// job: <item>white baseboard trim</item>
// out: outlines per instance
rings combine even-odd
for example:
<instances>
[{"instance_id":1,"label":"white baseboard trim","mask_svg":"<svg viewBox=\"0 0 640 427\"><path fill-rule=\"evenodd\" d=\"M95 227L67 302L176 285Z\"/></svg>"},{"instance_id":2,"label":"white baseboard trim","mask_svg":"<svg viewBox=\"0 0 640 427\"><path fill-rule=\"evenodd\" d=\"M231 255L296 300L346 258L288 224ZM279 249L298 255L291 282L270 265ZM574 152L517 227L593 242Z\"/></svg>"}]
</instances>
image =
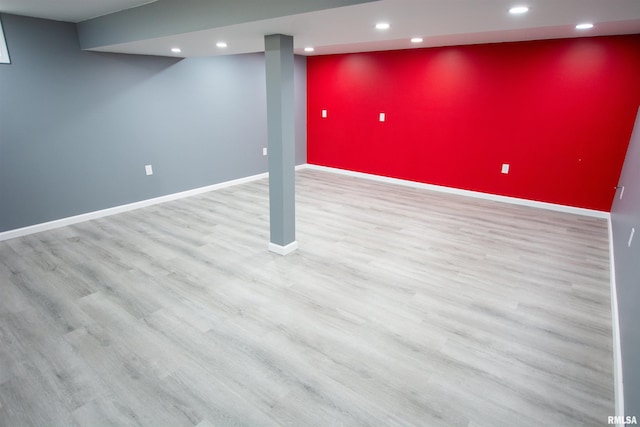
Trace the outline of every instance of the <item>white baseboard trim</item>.
<instances>
[{"instance_id":1,"label":"white baseboard trim","mask_svg":"<svg viewBox=\"0 0 640 427\"><path fill-rule=\"evenodd\" d=\"M434 191L471 197L481 199L538 208L561 212L605 219L609 218L609 212L574 207L513 197L497 195L436 185L382 176L311 164L307 164L306 168L314 170L319 170L372 180L381 182Z\"/></svg>"},{"instance_id":2,"label":"white baseboard trim","mask_svg":"<svg viewBox=\"0 0 640 427\"><path fill-rule=\"evenodd\" d=\"M8 231L0 232L0 241L8 240L40 232L47 231L62 227L108 216L175 200L245 183L269 177L268 172L207 186L155 198L118 206L101 210L64 218ZM295 170L305 169L308 164L296 165Z\"/></svg>"},{"instance_id":3,"label":"white baseboard trim","mask_svg":"<svg viewBox=\"0 0 640 427\"><path fill-rule=\"evenodd\" d=\"M263 173L255 175L211 185L181 192L110 208L78 215L22 228L0 232L0 241L7 240L24 236L31 234L50 230L112 215L146 207L204 193L241 184L258 180L268 177L268 173Z\"/></svg>"},{"instance_id":4,"label":"white baseboard trim","mask_svg":"<svg viewBox=\"0 0 640 427\"><path fill-rule=\"evenodd\" d=\"M295 241L285 246L283 246L273 243L270 242L268 246L268 250L279 255L284 256L285 256L297 250L298 248L298 243L299 242Z\"/></svg>"},{"instance_id":5,"label":"white baseboard trim","mask_svg":"<svg viewBox=\"0 0 640 427\"><path fill-rule=\"evenodd\" d=\"M12 230L0 232L0 241L7 240L100 218L187 197L269 177L267 172L199 188L123 205L43 223ZM325 171L399 185L473 197L477 198L540 208L600 218L609 218L609 213L605 212L516 198L453 188L398 179L328 167L309 164L296 165L295 170L312 169Z\"/></svg>"},{"instance_id":6,"label":"white baseboard trim","mask_svg":"<svg viewBox=\"0 0 640 427\"><path fill-rule=\"evenodd\" d=\"M620 336L616 278L612 222L610 217L608 223L610 261L610 278L611 300L612 322L613 348L614 390L614 401L615 415L624 418L624 394Z\"/></svg>"}]
</instances>

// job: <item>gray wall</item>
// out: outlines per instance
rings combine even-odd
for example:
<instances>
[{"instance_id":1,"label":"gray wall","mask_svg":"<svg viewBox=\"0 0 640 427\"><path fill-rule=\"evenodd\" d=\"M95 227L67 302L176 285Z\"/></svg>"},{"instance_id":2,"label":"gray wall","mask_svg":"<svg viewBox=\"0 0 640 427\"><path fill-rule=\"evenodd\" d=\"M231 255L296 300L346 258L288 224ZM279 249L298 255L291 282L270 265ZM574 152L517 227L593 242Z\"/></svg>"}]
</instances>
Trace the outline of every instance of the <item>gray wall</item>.
<instances>
[{"instance_id":1,"label":"gray wall","mask_svg":"<svg viewBox=\"0 0 640 427\"><path fill-rule=\"evenodd\" d=\"M640 417L640 109L628 150L619 183L619 185L625 187L623 198L619 199L620 191L616 194L611 213L616 278L621 340L622 358L622 367L624 378L625 414ZM628 244L631 231L634 226L636 231L630 248Z\"/></svg>"},{"instance_id":2,"label":"gray wall","mask_svg":"<svg viewBox=\"0 0 640 427\"><path fill-rule=\"evenodd\" d=\"M2 19L12 64L0 66L0 232L266 172L268 159L262 155L262 148L267 146L265 66L263 53L223 57L183 59L97 53L80 51L75 24L3 14ZM306 163L306 59L299 56L296 60L296 99L297 105L296 162ZM147 177L143 171L146 164L153 164L154 176Z\"/></svg>"}]
</instances>

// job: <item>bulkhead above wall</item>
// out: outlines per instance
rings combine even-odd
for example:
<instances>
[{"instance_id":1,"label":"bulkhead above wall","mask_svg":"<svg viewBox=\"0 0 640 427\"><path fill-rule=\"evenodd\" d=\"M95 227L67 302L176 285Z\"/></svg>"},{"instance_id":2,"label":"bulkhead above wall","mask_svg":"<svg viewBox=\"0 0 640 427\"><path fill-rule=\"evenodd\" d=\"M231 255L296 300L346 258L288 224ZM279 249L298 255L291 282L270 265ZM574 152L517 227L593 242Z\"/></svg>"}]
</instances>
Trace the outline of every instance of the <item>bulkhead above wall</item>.
<instances>
[{"instance_id":1,"label":"bulkhead above wall","mask_svg":"<svg viewBox=\"0 0 640 427\"><path fill-rule=\"evenodd\" d=\"M109 46L167 37L277 18L378 1L379 0L274 0L257 2L253 0L219 0L214 2L205 0L160 0L140 6L78 23L78 30L81 48L88 50L109 50ZM260 51L264 51L263 40L264 33L255 39L260 43Z\"/></svg>"}]
</instances>

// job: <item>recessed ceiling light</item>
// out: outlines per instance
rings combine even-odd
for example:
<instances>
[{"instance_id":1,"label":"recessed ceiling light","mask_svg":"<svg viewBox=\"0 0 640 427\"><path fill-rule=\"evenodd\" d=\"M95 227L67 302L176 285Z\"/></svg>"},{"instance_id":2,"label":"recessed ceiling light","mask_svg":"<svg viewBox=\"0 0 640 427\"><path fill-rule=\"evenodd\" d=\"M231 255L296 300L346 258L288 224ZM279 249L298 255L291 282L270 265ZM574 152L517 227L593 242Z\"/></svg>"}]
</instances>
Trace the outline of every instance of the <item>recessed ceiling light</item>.
<instances>
[{"instance_id":1,"label":"recessed ceiling light","mask_svg":"<svg viewBox=\"0 0 640 427\"><path fill-rule=\"evenodd\" d=\"M304 50L306 52L313 52L315 49L312 47L305 47Z\"/></svg>"},{"instance_id":2,"label":"recessed ceiling light","mask_svg":"<svg viewBox=\"0 0 640 427\"><path fill-rule=\"evenodd\" d=\"M171 52L176 53L181 53L181 49L176 47L175 47L171 49Z\"/></svg>"},{"instance_id":3,"label":"recessed ceiling light","mask_svg":"<svg viewBox=\"0 0 640 427\"><path fill-rule=\"evenodd\" d=\"M411 39L411 42L414 43L421 43L423 42L423 38L421 37L415 37Z\"/></svg>"},{"instance_id":4,"label":"recessed ceiling light","mask_svg":"<svg viewBox=\"0 0 640 427\"><path fill-rule=\"evenodd\" d=\"M585 29L590 29L594 27L595 26L591 23L582 23L577 25L576 24L576 29L582 30Z\"/></svg>"},{"instance_id":5,"label":"recessed ceiling light","mask_svg":"<svg viewBox=\"0 0 640 427\"><path fill-rule=\"evenodd\" d=\"M529 11L529 8L526 6L514 6L516 7L512 7L509 11L509 13L514 14L523 14Z\"/></svg>"},{"instance_id":6,"label":"recessed ceiling light","mask_svg":"<svg viewBox=\"0 0 640 427\"><path fill-rule=\"evenodd\" d=\"M228 46L226 42L217 42L216 45L219 48L226 48Z\"/></svg>"},{"instance_id":7,"label":"recessed ceiling light","mask_svg":"<svg viewBox=\"0 0 640 427\"><path fill-rule=\"evenodd\" d=\"M380 22L375 25L376 29L381 30L386 30L390 28L390 24L386 22Z\"/></svg>"}]
</instances>

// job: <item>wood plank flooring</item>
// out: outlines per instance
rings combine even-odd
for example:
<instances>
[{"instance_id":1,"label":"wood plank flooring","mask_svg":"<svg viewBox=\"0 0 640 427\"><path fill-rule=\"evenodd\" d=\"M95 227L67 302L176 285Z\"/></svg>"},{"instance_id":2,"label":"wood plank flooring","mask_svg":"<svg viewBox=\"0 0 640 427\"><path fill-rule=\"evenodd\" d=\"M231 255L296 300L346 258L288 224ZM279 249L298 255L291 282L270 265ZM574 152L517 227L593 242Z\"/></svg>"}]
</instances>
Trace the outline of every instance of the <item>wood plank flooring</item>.
<instances>
[{"instance_id":1,"label":"wood plank flooring","mask_svg":"<svg viewBox=\"0 0 640 427\"><path fill-rule=\"evenodd\" d=\"M454 426L477 427L512 426L602 426L613 412L612 350L607 223L603 220L413 189L305 169L297 173L298 252L284 258L268 252L268 182L264 180L0 243L0 426Z\"/></svg>"}]
</instances>

